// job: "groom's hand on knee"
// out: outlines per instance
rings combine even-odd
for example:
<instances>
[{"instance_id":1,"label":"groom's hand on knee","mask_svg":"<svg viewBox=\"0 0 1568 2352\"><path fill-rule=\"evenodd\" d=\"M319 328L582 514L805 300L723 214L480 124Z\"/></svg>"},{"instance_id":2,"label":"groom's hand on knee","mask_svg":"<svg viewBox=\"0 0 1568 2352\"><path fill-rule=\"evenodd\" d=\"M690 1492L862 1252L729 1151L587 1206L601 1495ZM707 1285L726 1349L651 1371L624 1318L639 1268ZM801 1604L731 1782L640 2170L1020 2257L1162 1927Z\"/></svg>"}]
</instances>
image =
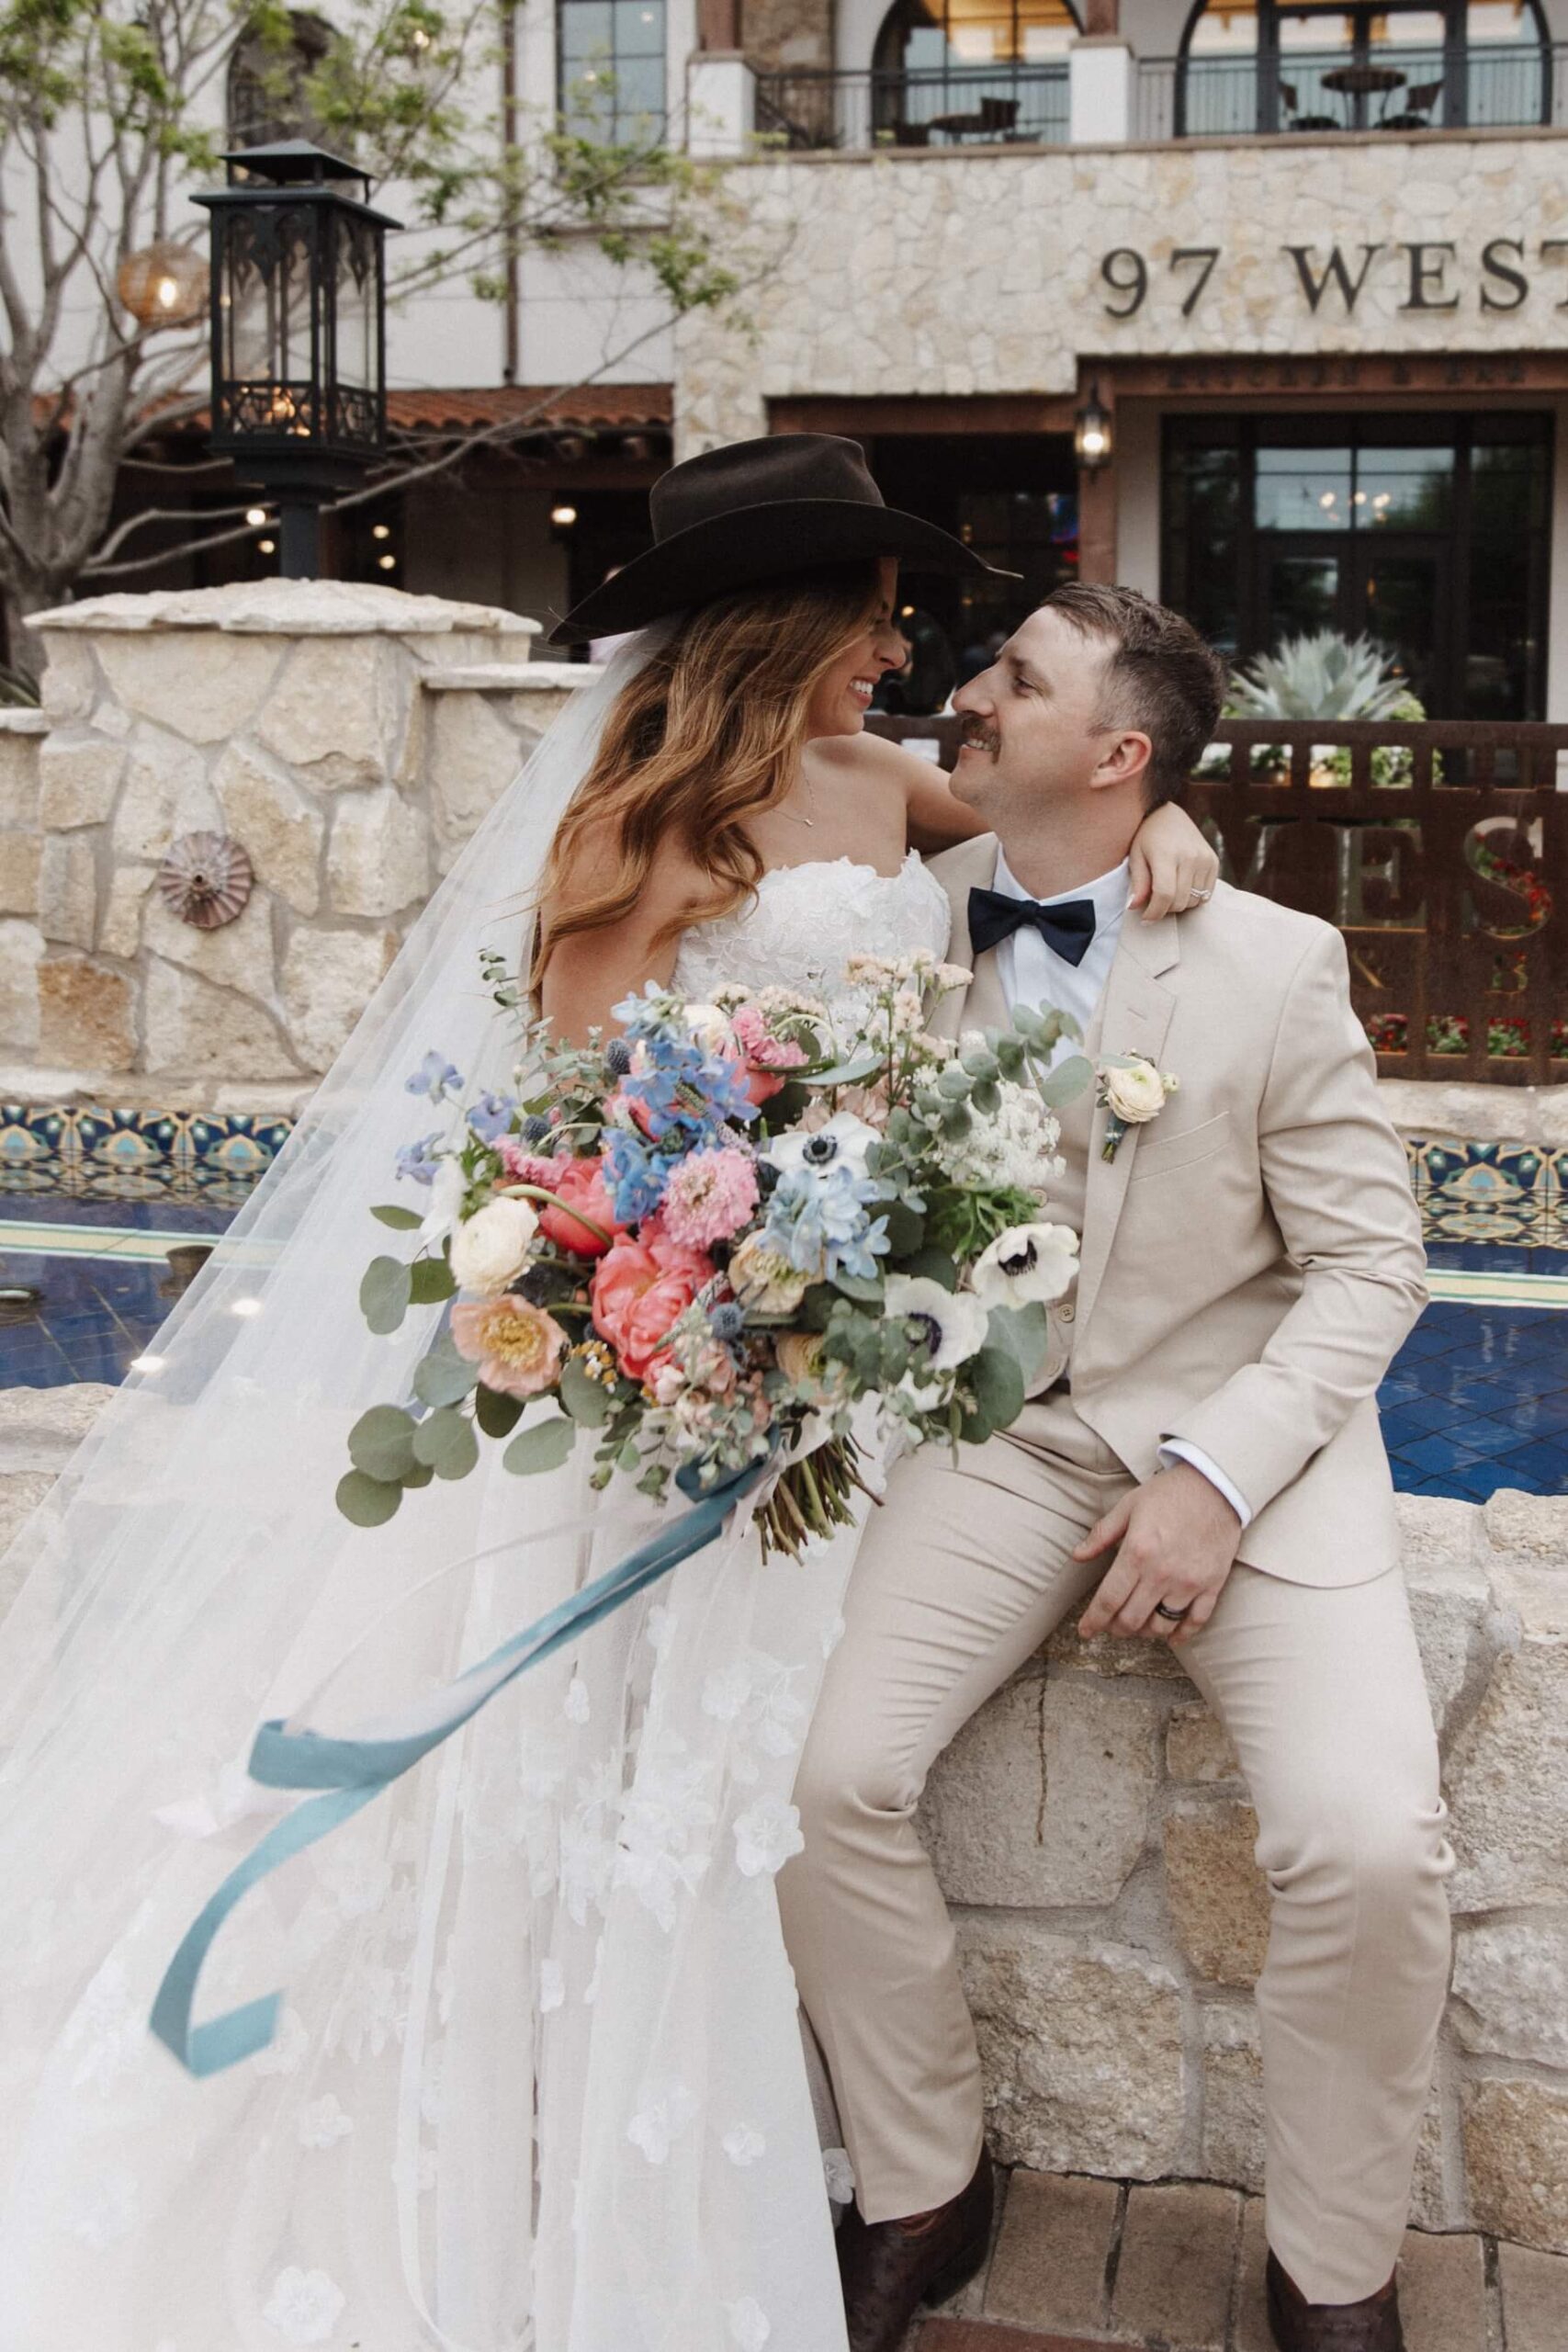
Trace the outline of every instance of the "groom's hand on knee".
<instances>
[{"instance_id":1,"label":"groom's hand on knee","mask_svg":"<svg viewBox=\"0 0 1568 2352\"><path fill-rule=\"evenodd\" d=\"M1239 1516L1215 1487L1197 1469L1184 1463L1168 1468L1132 1491L1094 1525L1072 1556L1086 1563L1114 1548L1117 1555L1080 1622L1079 1635L1087 1640L1107 1630L1114 1635L1168 1639L1174 1648L1190 1639L1211 1616L1234 1563L1242 1531ZM1179 1621L1156 1613L1158 1606L1184 1612Z\"/></svg>"}]
</instances>

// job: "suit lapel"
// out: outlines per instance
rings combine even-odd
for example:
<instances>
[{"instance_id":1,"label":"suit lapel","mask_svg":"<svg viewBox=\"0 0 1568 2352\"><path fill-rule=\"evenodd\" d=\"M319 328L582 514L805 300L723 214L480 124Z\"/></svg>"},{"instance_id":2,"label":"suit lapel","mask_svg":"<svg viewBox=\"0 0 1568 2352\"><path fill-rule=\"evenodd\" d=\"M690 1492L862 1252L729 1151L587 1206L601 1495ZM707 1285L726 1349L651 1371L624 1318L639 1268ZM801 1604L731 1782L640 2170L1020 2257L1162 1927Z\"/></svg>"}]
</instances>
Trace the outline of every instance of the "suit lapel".
<instances>
[{"instance_id":1,"label":"suit lapel","mask_svg":"<svg viewBox=\"0 0 1568 2352\"><path fill-rule=\"evenodd\" d=\"M1176 1002L1174 981L1163 982L1158 976L1172 972L1179 963L1178 923L1173 917L1147 926L1131 910L1125 918L1097 1024L1099 1055L1141 1056L1157 1066ZM1093 1115L1087 1177L1077 1311L1079 1347L1100 1285L1136 1159L1141 1127L1130 1126L1110 1162L1101 1156L1109 1114L1098 1105Z\"/></svg>"},{"instance_id":2,"label":"suit lapel","mask_svg":"<svg viewBox=\"0 0 1568 2352\"><path fill-rule=\"evenodd\" d=\"M950 900L953 920L947 960L974 973L968 991L954 991L939 1002L929 1025L935 1035L955 1040L964 1030L1009 1024L1010 1013L998 976L994 950L975 960L968 923L968 900L971 888L990 887L996 870L997 844L995 835L979 836L943 854L939 876Z\"/></svg>"}]
</instances>

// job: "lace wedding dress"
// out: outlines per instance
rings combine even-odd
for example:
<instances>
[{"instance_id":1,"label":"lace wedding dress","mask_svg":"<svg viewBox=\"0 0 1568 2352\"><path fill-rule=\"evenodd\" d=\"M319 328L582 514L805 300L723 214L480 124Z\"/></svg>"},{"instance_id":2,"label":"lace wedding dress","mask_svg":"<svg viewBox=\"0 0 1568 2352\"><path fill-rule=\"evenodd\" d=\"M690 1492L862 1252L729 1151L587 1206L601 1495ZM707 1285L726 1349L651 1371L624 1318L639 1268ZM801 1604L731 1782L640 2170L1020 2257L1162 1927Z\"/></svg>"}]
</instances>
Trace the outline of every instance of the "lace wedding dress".
<instances>
[{"instance_id":1,"label":"lace wedding dress","mask_svg":"<svg viewBox=\"0 0 1568 2352\"><path fill-rule=\"evenodd\" d=\"M473 952L497 912L495 874L531 875L636 650L552 738L439 894L288 1151L21 1541L31 1575L0 1640L0 2345L6 2352L842 2352L830 2215L772 1878L799 1838L789 1794L857 1539L764 1566L746 1524L536 1670L355 1819L252 1891L213 1950L197 2016L280 1986L284 2011L274 2044L231 2072L193 2080L147 2033L152 1996L180 1935L288 1796L257 1789L243 1768L257 1721L286 1713L336 1732L440 1685L624 1553L649 1529L643 1498L589 1495L581 1465L534 1481L485 1469L415 1494L374 1534L349 1529L331 1509L348 1426L367 1403L403 1394L432 1323L372 1339L353 1304L395 1151L419 1123L400 1080L436 1046L479 1086L505 1083L505 1034L473 981ZM841 859L769 873L746 912L686 934L676 976L697 997L728 979L819 989L854 951L944 950L944 897L913 857L889 877Z\"/></svg>"}]
</instances>

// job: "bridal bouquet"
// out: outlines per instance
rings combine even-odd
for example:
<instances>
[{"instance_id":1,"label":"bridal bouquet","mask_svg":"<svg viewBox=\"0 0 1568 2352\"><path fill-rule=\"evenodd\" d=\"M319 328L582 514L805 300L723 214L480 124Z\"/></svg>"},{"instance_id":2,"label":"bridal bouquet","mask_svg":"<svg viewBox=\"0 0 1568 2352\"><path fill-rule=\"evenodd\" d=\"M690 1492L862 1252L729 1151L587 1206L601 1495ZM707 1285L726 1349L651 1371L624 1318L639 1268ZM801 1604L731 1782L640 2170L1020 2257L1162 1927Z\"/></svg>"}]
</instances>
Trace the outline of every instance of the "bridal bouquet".
<instances>
[{"instance_id":1,"label":"bridal bouquet","mask_svg":"<svg viewBox=\"0 0 1568 2352\"><path fill-rule=\"evenodd\" d=\"M850 1520L852 1490L862 1484L851 1408L871 1395L914 1442L981 1441L1015 1419L1047 1352L1046 1308L1076 1277L1077 1238L1043 1218L1058 1131L1052 1111L1090 1080L1081 1056L1043 1074L1066 1017L1018 1008L1011 1029L972 1034L957 1047L927 1033L929 1002L969 976L919 956L852 958L829 1005L787 989L727 990L702 1005L651 985L616 1008L617 1031L579 1049L552 1041L546 1023L525 1025L513 1092L462 1102L462 1077L434 1052L408 1082L447 1119L399 1154L398 1175L426 1189L426 1207L377 1206L380 1223L415 1237L414 1258L376 1257L359 1294L372 1332L396 1330L411 1306L444 1303L441 1330L415 1372L411 1401L373 1407L352 1430L339 1509L361 1526L388 1521L408 1489L467 1475L488 1440L516 1474L558 1468L580 1442L592 1448L595 1487L622 1473L657 1499L676 1481L694 1498L776 1453L783 1465L759 1514L765 1544L790 1554ZM505 1010L520 1002L496 959L485 978Z\"/></svg>"}]
</instances>

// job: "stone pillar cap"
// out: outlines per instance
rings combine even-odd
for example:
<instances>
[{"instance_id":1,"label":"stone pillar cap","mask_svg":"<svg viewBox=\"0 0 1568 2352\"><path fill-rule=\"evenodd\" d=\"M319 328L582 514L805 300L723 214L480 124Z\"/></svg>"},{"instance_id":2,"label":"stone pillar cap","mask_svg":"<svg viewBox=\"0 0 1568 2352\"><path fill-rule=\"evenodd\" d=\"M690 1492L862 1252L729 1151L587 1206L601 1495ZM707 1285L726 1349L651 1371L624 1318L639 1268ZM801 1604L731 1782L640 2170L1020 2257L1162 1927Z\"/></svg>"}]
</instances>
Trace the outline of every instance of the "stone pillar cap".
<instances>
[{"instance_id":1,"label":"stone pillar cap","mask_svg":"<svg viewBox=\"0 0 1568 2352\"><path fill-rule=\"evenodd\" d=\"M273 579L198 590L144 594L119 592L65 605L31 616L31 628L66 632L137 633L184 630L297 637L365 635L433 636L458 631L516 635L537 634L541 623L502 608L417 594L375 583Z\"/></svg>"}]
</instances>

